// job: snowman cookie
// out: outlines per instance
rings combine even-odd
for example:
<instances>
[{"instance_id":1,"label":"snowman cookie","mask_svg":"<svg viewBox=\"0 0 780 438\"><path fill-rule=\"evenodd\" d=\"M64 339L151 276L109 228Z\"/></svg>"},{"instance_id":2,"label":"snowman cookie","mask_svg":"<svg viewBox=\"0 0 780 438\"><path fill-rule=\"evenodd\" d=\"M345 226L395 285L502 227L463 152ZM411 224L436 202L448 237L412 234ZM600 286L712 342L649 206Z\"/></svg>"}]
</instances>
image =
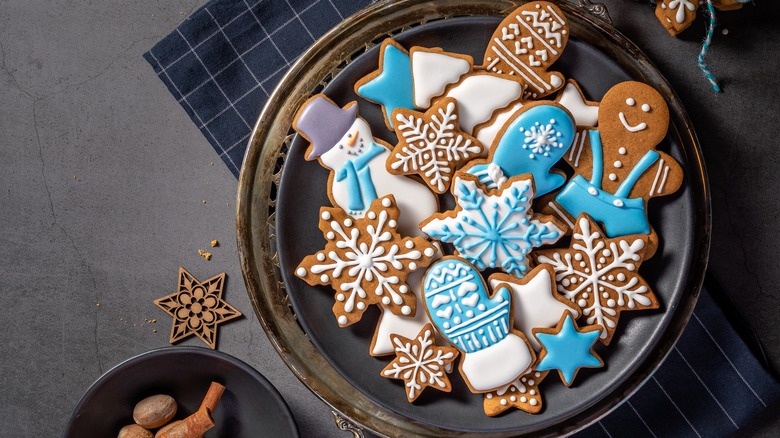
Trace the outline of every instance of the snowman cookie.
<instances>
[{"instance_id":1,"label":"snowman cookie","mask_svg":"<svg viewBox=\"0 0 780 438\"><path fill-rule=\"evenodd\" d=\"M374 137L368 123L358 116L356 102L351 102L342 108L323 95L319 94L307 100L299 110L292 127L311 144L306 151L306 160L317 160L324 167L331 171L328 182L328 195L333 205L340 207L354 218L362 218L373 200L390 194L394 195L401 213L399 219L399 230L403 235L418 236L422 234L417 225L438 210L438 200L427 186L409 178L389 173L385 167L391 152L388 144Z\"/></svg>"},{"instance_id":2,"label":"snowman cookie","mask_svg":"<svg viewBox=\"0 0 780 438\"><path fill-rule=\"evenodd\" d=\"M574 169L575 175L555 198L555 209L561 212L561 218L572 226L580 213L586 213L605 226L606 236L613 237L632 234L652 234L646 211L646 204L649 198L668 195L679 189L683 180L683 169L670 155L654 150L666 135L669 124L669 111L663 96L650 86L639 82L623 82L612 87L605 95L599 105L598 128L582 131L576 146L576 152L563 156Z\"/></svg>"},{"instance_id":3,"label":"snowman cookie","mask_svg":"<svg viewBox=\"0 0 780 438\"><path fill-rule=\"evenodd\" d=\"M554 4L544 1L534 1L521 6L509 14L500 24L492 36L485 52L483 65L479 68L492 72L510 76L522 84L524 99L538 99L553 93L565 85L562 73L546 71L560 57L568 41L569 32L567 20L561 10Z\"/></svg>"}]
</instances>

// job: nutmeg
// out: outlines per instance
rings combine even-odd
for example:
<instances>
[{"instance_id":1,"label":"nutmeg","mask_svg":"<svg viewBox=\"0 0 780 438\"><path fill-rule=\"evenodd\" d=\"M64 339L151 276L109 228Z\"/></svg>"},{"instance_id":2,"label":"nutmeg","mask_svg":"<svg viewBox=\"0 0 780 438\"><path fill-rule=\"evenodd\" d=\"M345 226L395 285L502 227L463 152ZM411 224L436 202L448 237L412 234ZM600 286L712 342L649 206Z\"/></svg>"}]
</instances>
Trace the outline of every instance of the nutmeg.
<instances>
[{"instance_id":1,"label":"nutmeg","mask_svg":"<svg viewBox=\"0 0 780 438\"><path fill-rule=\"evenodd\" d=\"M175 415L177 411L177 406L176 402L172 397L162 394L151 396L140 401L135 407L133 411L133 420L140 426L147 429L154 429L162 426L169 422Z\"/></svg>"},{"instance_id":2,"label":"nutmeg","mask_svg":"<svg viewBox=\"0 0 780 438\"><path fill-rule=\"evenodd\" d=\"M153 438L152 432L142 427L137 424L132 424L124 427L119 431L117 438Z\"/></svg>"}]
</instances>

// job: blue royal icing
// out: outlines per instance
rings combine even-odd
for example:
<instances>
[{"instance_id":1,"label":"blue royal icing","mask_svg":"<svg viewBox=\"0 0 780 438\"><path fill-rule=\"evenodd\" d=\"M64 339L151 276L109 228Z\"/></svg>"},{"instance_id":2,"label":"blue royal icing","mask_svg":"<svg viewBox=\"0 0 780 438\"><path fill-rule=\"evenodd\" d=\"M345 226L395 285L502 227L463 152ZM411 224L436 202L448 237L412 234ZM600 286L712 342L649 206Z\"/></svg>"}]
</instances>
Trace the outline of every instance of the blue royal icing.
<instances>
[{"instance_id":1,"label":"blue royal icing","mask_svg":"<svg viewBox=\"0 0 780 438\"><path fill-rule=\"evenodd\" d=\"M593 158L592 174L589 182L580 175L576 175L555 198L556 202L570 214L574 217L578 217L582 212L587 213L596 221L604 224L606 236L615 237L631 234L650 234L650 227L645 209L645 203L643 198L629 198L628 195L641 176L660 156L656 151L648 151L632 169L629 174L613 195L601 189L601 182L603 174L603 159L602 146L599 130L590 130L589 135Z\"/></svg>"},{"instance_id":2,"label":"blue royal icing","mask_svg":"<svg viewBox=\"0 0 780 438\"><path fill-rule=\"evenodd\" d=\"M546 350L546 354L536 366L536 371L543 371L555 369L559 370L566 385L571 385L578 369L584 367L603 367L603 362L590 351L600 335L600 329L586 332L579 332L575 326L571 315L567 314L561 329L557 334L535 333L536 337Z\"/></svg>"},{"instance_id":3,"label":"blue royal icing","mask_svg":"<svg viewBox=\"0 0 780 438\"><path fill-rule=\"evenodd\" d=\"M414 109L412 74L410 56L392 44L386 44L382 46L384 51L382 56L383 64L380 74L357 89L357 93L361 96L384 106L387 121L393 128L392 113L396 108Z\"/></svg>"},{"instance_id":4,"label":"blue royal icing","mask_svg":"<svg viewBox=\"0 0 780 438\"><path fill-rule=\"evenodd\" d=\"M491 156L491 163L498 165L507 178L530 172L534 178L536 197L543 195L562 186L566 181L562 175L549 171L563 156L572 144L576 130L574 121L566 111L556 106L548 105L540 105L531 108L519 115L509 124ZM481 183L492 189L498 186L488 174L489 163L474 166L466 171L479 177Z\"/></svg>"},{"instance_id":5,"label":"blue royal icing","mask_svg":"<svg viewBox=\"0 0 780 438\"><path fill-rule=\"evenodd\" d=\"M364 210L366 204L369 204L378 197L370 172L368 163L377 156L387 150L371 141L369 148L363 153L357 157L346 162L343 167L335 172L335 180L338 182L346 179L348 198L348 209L355 211L360 211Z\"/></svg>"},{"instance_id":6,"label":"blue royal icing","mask_svg":"<svg viewBox=\"0 0 780 438\"><path fill-rule=\"evenodd\" d=\"M423 281L423 296L431 319L445 338L466 353L473 353L497 344L509 334L510 328L511 292L505 288L499 289L492 298L488 298L488 292L479 272L470 263L454 258L440 260L429 268Z\"/></svg>"}]
</instances>

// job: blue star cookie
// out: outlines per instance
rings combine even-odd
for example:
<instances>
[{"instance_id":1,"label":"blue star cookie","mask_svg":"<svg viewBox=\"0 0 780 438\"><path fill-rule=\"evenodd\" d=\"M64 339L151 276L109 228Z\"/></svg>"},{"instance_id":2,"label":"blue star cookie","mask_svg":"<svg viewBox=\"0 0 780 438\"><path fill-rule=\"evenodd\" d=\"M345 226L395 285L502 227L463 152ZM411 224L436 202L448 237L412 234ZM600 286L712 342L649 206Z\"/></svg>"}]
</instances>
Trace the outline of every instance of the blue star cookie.
<instances>
[{"instance_id":1,"label":"blue star cookie","mask_svg":"<svg viewBox=\"0 0 780 438\"><path fill-rule=\"evenodd\" d=\"M362 78L355 84L354 89L356 93L367 100L381 105L384 111L384 119L388 129L393 130L392 113L396 108L414 109L412 73L410 56L404 48L392 39L388 38L384 40L380 48L379 69Z\"/></svg>"},{"instance_id":2,"label":"blue star cookie","mask_svg":"<svg viewBox=\"0 0 780 438\"><path fill-rule=\"evenodd\" d=\"M536 367L537 371L557 370L566 386L570 386L580 368L598 368L604 365L603 361L593 350L593 345L597 342L601 329L599 325L586 326L579 329L568 311L561 319L556 327L551 329L539 328L533 330L534 335L542 346L542 350L539 355L540 359Z\"/></svg>"}]
</instances>

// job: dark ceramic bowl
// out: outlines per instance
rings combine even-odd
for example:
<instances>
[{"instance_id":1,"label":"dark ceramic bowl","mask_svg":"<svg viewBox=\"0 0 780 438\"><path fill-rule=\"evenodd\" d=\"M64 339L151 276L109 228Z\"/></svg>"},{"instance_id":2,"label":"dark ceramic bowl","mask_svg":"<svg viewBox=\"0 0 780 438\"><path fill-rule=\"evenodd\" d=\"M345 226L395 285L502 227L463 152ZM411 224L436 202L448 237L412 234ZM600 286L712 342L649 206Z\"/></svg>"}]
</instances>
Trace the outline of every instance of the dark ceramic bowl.
<instances>
[{"instance_id":1,"label":"dark ceramic bowl","mask_svg":"<svg viewBox=\"0 0 780 438\"><path fill-rule=\"evenodd\" d=\"M133 423L132 414L135 404L146 397L157 394L168 394L178 402L178 410L175 419L181 419L194 412L199 406L212 380L225 385L226 389L213 415L216 425L204 437L297 437L298 433L292 414L281 396L268 380L247 364L225 353L197 347L168 347L147 352L127 360L105 373L88 389L75 408L64 434L64 438L105 437L115 437L123 426Z\"/></svg>"}]
</instances>

